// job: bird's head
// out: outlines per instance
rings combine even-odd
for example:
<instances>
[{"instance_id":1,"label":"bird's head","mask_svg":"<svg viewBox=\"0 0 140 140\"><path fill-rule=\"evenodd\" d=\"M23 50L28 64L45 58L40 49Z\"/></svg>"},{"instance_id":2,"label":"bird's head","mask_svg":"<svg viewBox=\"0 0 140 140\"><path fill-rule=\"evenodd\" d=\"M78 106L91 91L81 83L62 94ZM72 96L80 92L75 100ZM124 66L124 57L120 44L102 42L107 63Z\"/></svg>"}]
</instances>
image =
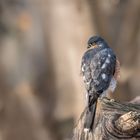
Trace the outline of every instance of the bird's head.
<instances>
[{"instance_id":1,"label":"bird's head","mask_svg":"<svg viewBox=\"0 0 140 140\"><path fill-rule=\"evenodd\" d=\"M105 42L104 39L99 36L94 36L90 37L87 43L88 44L87 48L89 48L94 47L92 48L104 47Z\"/></svg>"}]
</instances>

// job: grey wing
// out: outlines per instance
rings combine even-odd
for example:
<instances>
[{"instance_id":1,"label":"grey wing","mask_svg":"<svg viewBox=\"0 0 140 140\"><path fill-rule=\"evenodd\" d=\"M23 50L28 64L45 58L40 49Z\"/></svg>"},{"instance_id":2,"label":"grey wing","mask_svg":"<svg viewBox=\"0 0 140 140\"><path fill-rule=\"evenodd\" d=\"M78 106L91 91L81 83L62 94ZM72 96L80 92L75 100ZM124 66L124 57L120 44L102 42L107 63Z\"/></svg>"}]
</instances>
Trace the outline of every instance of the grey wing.
<instances>
[{"instance_id":1,"label":"grey wing","mask_svg":"<svg viewBox=\"0 0 140 140\"><path fill-rule=\"evenodd\" d=\"M85 53L83 57L82 56L81 70L83 77L84 82L87 90L88 91L90 90L92 79L93 81L92 74L92 70L93 72L96 68L96 65L93 65L91 70L91 61L95 55L94 50L92 49L90 50L89 50L86 52Z\"/></svg>"},{"instance_id":2,"label":"grey wing","mask_svg":"<svg viewBox=\"0 0 140 140\"><path fill-rule=\"evenodd\" d=\"M112 50L109 48L107 49L105 49L95 54L91 52L86 52L89 54L85 54L82 61L82 69L85 85L86 83L86 88L88 91L88 93L92 93L94 92L101 93L106 90L109 86L112 76L114 75L116 62L116 57Z\"/></svg>"},{"instance_id":3,"label":"grey wing","mask_svg":"<svg viewBox=\"0 0 140 140\"><path fill-rule=\"evenodd\" d=\"M116 61L116 57L112 50L110 49L105 49L103 50L93 58L93 61L96 61L96 69L91 73L93 74L92 77L93 79L91 85L92 86L94 85L95 90L99 93L101 93L107 89L109 87L110 83L111 80L115 72ZM92 63L92 61L90 62ZM92 64L90 65L92 66Z\"/></svg>"}]
</instances>

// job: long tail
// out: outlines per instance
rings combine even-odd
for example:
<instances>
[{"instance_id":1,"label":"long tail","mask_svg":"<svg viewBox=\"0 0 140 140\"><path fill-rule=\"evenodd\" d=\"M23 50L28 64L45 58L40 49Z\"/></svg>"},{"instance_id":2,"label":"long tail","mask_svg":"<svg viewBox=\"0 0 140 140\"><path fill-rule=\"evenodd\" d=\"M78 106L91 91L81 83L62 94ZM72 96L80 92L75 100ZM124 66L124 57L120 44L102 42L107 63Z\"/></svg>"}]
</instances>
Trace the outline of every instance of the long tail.
<instances>
[{"instance_id":1,"label":"long tail","mask_svg":"<svg viewBox=\"0 0 140 140\"><path fill-rule=\"evenodd\" d=\"M86 112L86 114L84 124L84 131L91 131L93 127L94 123L94 121L96 110L97 100L95 100L93 104L91 104L90 108L89 106Z\"/></svg>"}]
</instances>

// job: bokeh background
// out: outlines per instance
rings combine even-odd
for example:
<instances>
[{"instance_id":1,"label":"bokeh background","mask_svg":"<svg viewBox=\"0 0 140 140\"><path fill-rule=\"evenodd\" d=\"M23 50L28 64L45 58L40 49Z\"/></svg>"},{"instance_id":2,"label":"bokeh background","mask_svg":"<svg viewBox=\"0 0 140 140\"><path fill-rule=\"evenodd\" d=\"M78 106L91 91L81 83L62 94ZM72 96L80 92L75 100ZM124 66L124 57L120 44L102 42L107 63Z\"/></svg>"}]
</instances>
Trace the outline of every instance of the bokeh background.
<instances>
[{"instance_id":1,"label":"bokeh background","mask_svg":"<svg viewBox=\"0 0 140 140\"><path fill-rule=\"evenodd\" d=\"M115 51L121 64L121 77L119 80L118 86L115 92L112 96L116 99L122 101L128 101L134 98L140 94L140 0L0 0L0 140L70 140L72 129L75 123L78 119L85 106L85 92L83 81L80 72L81 57L86 49L88 38L93 35L101 35Z\"/></svg>"}]
</instances>

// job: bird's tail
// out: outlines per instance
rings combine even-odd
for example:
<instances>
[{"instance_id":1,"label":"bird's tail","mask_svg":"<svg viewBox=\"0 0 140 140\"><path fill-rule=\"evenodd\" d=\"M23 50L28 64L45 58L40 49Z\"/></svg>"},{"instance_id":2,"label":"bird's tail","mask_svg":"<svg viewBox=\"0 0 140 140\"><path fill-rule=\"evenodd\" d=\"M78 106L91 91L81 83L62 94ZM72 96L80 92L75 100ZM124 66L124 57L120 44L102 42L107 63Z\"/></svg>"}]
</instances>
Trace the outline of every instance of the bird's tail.
<instances>
[{"instance_id":1,"label":"bird's tail","mask_svg":"<svg viewBox=\"0 0 140 140\"><path fill-rule=\"evenodd\" d=\"M91 131L93 127L94 123L94 121L96 110L97 100L95 100L93 104L91 104L90 108L89 106L86 112L86 114L84 124L84 131Z\"/></svg>"}]
</instances>

